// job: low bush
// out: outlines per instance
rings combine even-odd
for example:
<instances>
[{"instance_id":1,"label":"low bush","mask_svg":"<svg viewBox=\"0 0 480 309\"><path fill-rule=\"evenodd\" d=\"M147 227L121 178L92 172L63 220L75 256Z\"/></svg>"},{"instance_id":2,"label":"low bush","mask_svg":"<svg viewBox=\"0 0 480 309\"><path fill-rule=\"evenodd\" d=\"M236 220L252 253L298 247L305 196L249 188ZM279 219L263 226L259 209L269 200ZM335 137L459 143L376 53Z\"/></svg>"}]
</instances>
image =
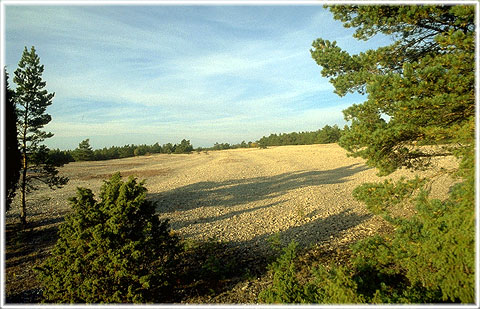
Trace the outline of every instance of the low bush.
<instances>
[{"instance_id":1,"label":"low bush","mask_svg":"<svg viewBox=\"0 0 480 309\"><path fill-rule=\"evenodd\" d=\"M168 221L160 221L155 214L155 205L145 199L147 191L142 182L138 183L132 176L125 183L118 172L102 185L100 195L100 201L96 201L90 189L78 188L76 196L70 199L73 211L60 227L59 238L50 256L37 270L40 281L43 285L43 294L46 302L65 303L145 303L162 302L168 300L174 278L173 268L176 256L179 251L178 238L171 233Z\"/></svg>"},{"instance_id":2,"label":"low bush","mask_svg":"<svg viewBox=\"0 0 480 309\"><path fill-rule=\"evenodd\" d=\"M269 269L273 274L273 282L271 286L260 293L259 298L261 302L272 303L299 303L304 302L305 298L303 287L299 282L297 278L297 268L295 263L297 254L296 247L297 249L297 243L292 241L288 246L284 248L283 253L276 261L269 265Z\"/></svg>"},{"instance_id":3,"label":"low bush","mask_svg":"<svg viewBox=\"0 0 480 309\"><path fill-rule=\"evenodd\" d=\"M311 278L302 285L298 277L297 260L293 244L287 247L284 254L270 266L273 276L273 284L260 294L260 301L271 303L339 303L343 304L372 303L473 303L475 295L474 248L475 242L474 183L473 172L472 175L452 188L449 198L445 200L429 199L428 192L422 189L416 198L416 214L409 218L393 218L386 207L368 207L372 210L388 218L395 228L394 233L382 236L378 235L359 241L352 246L352 253L346 266L321 266L311 269ZM357 198L369 204L386 206L397 203L387 192L408 193L419 185L419 179L408 182L399 182L393 187L390 182L374 185L365 185L356 191ZM371 191L379 193L375 196Z\"/></svg>"}]
</instances>

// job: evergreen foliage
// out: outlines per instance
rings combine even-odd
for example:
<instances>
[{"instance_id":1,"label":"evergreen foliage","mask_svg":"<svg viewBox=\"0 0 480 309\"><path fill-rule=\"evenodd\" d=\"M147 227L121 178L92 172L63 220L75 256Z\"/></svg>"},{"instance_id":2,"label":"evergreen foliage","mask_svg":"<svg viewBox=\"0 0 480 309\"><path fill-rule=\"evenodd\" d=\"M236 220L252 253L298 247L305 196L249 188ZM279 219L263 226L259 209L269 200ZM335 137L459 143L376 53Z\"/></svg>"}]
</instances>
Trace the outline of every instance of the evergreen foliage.
<instances>
[{"instance_id":1,"label":"evergreen foliage","mask_svg":"<svg viewBox=\"0 0 480 309\"><path fill-rule=\"evenodd\" d=\"M468 303L474 301L474 162L474 66L475 7L466 5L445 6L334 6L330 8L335 18L341 20L346 27L356 27L355 37L366 40L378 33L390 35L396 40L391 45L351 56L333 43L320 39L313 43L312 57L323 67L322 74L329 77L339 95L355 91L368 93L368 100L362 104L355 105L344 111L345 119L352 122L339 141L354 156L365 158L370 165L378 168L380 174L386 175L402 167L418 170L428 168L434 156L455 155L461 161L455 176L460 180L445 201L429 199L429 181L417 178L409 181L402 180L395 183L386 180L383 184L366 184L356 189L353 196L365 203L372 212L383 216L393 224L396 232L391 239L387 237L376 245L369 240L359 244L355 253L358 257L354 264L354 278L362 284L367 273L361 271L365 263L377 263L380 267L375 268L376 280L372 280L376 297L365 295L373 302L441 302L445 301ZM417 214L408 219L395 217L390 210L395 205L405 203L407 198L415 199ZM387 268L395 272L395 280L390 282L377 279ZM389 252L390 268L385 266L378 252Z\"/></svg>"},{"instance_id":2,"label":"evergreen foliage","mask_svg":"<svg viewBox=\"0 0 480 309\"><path fill-rule=\"evenodd\" d=\"M75 161L90 161L94 159L94 153L89 143L89 139L86 139L79 143L79 144L78 148L73 151L72 155Z\"/></svg>"},{"instance_id":3,"label":"evergreen foliage","mask_svg":"<svg viewBox=\"0 0 480 309\"><path fill-rule=\"evenodd\" d=\"M297 243L293 241L283 249L283 253L276 261L269 265L269 270L273 272L273 282L272 286L262 291L259 296L259 299L264 302L271 303L301 303L305 298L302 287L297 277L297 268L295 264Z\"/></svg>"},{"instance_id":4,"label":"evergreen foliage","mask_svg":"<svg viewBox=\"0 0 480 309\"><path fill-rule=\"evenodd\" d=\"M391 35L395 41L390 45L351 56L331 41L320 39L314 41L311 55L322 68L322 76L330 78L336 93L342 96L349 92L368 93L368 99L364 103L351 106L344 111L345 119L351 123L340 140L340 145L356 156L366 159L368 164L379 169L380 174L386 175L401 167L416 168L427 167L432 157L453 154L453 143L461 143L457 132L470 129L475 113L474 89L475 81L474 6L418 6L330 6L335 19L341 20L346 27L356 27L355 38L366 40L378 33ZM437 149L421 147L426 144L441 144L445 146Z\"/></svg>"},{"instance_id":5,"label":"evergreen foliage","mask_svg":"<svg viewBox=\"0 0 480 309\"><path fill-rule=\"evenodd\" d=\"M10 209L10 205L12 200L15 196L21 168L21 155L17 135L17 129L16 124L17 120L17 116L14 99L15 93L9 86L8 81L9 76L4 68L5 86L4 92L5 98L5 113L4 117L5 121L5 173L6 212Z\"/></svg>"},{"instance_id":6,"label":"evergreen foliage","mask_svg":"<svg viewBox=\"0 0 480 309\"><path fill-rule=\"evenodd\" d=\"M71 151L63 151L57 148L58 149L50 150L48 154L48 155L52 161L56 164L61 165L67 164L75 161L72 155Z\"/></svg>"},{"instance_id":7,"label":"evergreen foliage","mask_svg":"<svg viewBox=\"0 0 480 309\"><path fill-rule=\"evenodd\" d=\"M119 147L117 146L107 147L93 150L89 143L89 138L80 143L78 147L74 150L67 150L53 153L51 154L57 156L62 155L64 160L69 162L78 161L99 161L133 157L161 153L169 154L174 153L178 154L183 153L190 153L193 151L193 147L188 140L182 140L180 144L174 144L168 143L160 146L158 142L152 145L148 145L144 144L140 145L136 145L132 144Z\"/></svg>"},{"instance_id":8,"label":"evergreen foliage","mask_svg":"<svg viewBox=\"0 0 480 309\"><path fill-rule=\"evenodd\" d=\"M166 143L168 144L164 144L162 148L162 153L170 154L174 152L176 147L170 143Z\"/></svg>"},{"instance_id":9,"label":"evergreen foliage","mask_svg":"<svg viewBox=\"0 0 480 309\"><path fill-rule=\"evenodd\" d=\"M320 38L313 43L312 56L322 68L322 76L330 77L336 93L342 96L349 92L367 93L367 101L352 106L343 112L350 124L344 131L339 143L354 156L362 157L382 175L387 175L404 166L414 171L428 169L434 157L451 155L459 159L457 170L447 172L458 181L450 190L448 198L442 200L429 198L431 179L414 178L363 184L352 193L356 199L365 203L368 209L391 223L394 233L368 238L354 244L348 267L339 266L319 267L312 270L312 279L294 289L281 291L287 294L276 298L311 303L473 303L475 299L475 193L474 150L475 144L474 55L475 7L466 5L436 6L330 6L335 19L341 20L346 27L356 27L355 38L366 40L378 33L390 35L395 39L391 45L351 56L334 43ZM409 217L395 215L394 208L404 207L414 202L416 213ZM282 285L274 281L272 291Z\"/></svg>"},{"instance_id":10,"label":"evergreen foliage","mask_svg":"<svg viewBox=\"0 0 480 309\"><path fill-rule=\"evenodd\" d=\"M223 150L230 149L234 148L228 143L220 143L216 142L213 146L213 147L207 149L212 150Z\"/></svg>"},{"instance_id":11,"label":"evergreen foliage","mask_svg":"<svg viewBox=\"0 0 480 309\"><path fill-rule=\"evenodd\" d=\"M416 198L418 215L410 219L400 219L392 220L396 228L392 236L375 236L358 242L352 246L352 253L348 267L331 265L327 268L322 266L312 269L312 280L302 284L295 270L295 255L290 252L281 257L271 268L274 273L273 285L261 294L260 301L271 303L372 303L473 303L475 295L474 235L475 231L474 214L472 210L473 198L473 176L470 180L455 185L449 198L444 201L428 199L427 193L423 192ZM278 267L280 262L289 267ZM371 198L366 193L365 198Z\"/></svg>"},{"instance_id":12,"label":"evergreen foliage","mask_svg":"<svg viewBox=\"0 0 480 309\"><path fill-rule=\"evenodd\" d=\"M251 148L258 147L254 144L256 143L242 141L243 142L235 144L225 143L220 143L216 142L212 147L204 148L197 148L197 152L199 150L225 150L230 149L247 148Z\"/></svg>"},{"instance_id":13,"label":"evergreen foliage","mask_svg":"<svg viewBox=\"0 0 480 309\"><path fill-rule=\"evenodd\" d=\"M50 153L54 156L53 161L63 162L66 163L76 161L97 161L123 158L161 153L162 154L173 154L191 153L194 149L189 140L184 139L178 144L167 143L160 146L158 142L152 145L148 145L144 144L140 145L126 145L121 147L115 146L92 150L89 143L89 138L80 143L76 150L53 151ZM196 148L196 152L211 150L221 150L243 148L253 148L261 146L302 145L324 143L333 143L338 141L343 131L336 125L331 126L327 125L323 128L314 132L296 132L281 134L272 134L267 137L263 137L257 142L248 142L243 141L237 144L221 143L215 143L212 147L204 148Z\"/></svg>"},{"instance_id":14,"label":"evergreen foliage","mask_svg":"<svg viewBox=\"0 0 480 309\"><path fill-rule=\"evenodd\" d=\"M174 149L175 147L174 153L178 153L176 154L183 153L191 153L193 150L193 146L191 145L189 140L183 139L179 145L175 145Z\"/></svg>"},{"instance_id":15,"label":"evergreen foliage","mask_svg":"<svg viewBox=\"0 0 480 309\"><path fill-rule=\"evenodd\" d=\"M21 185L22 201L22 205L20 217L24 227L26 224L26 194L31 190L35 190L37 181L46 184L52 189L63 186L68 180L67 178L58 176L58 171L56 168L61 165L49 159L48 155L49 151L47 147L41 144L44 140L53 136L53 134L48 132L42 131L43 127L51 121L51 116L45 112L47 107L51 105L55 93L48 93L45 88L46 84L42 79L42 75L44 70L44 66L40 64L40 60L33 46L29 52L25 47L13 80L17 86L15 94L15 100L17 108L17 123L18 137L22 158Z\"/></svg>"},{"instance_id":16,"label":"evergreen foliage","mask_svg":"<svg viewBox=\"0 0 480 309\"><path fill-rule=\"evenodd\" d=\"M267 148L267 146L301 145L320 144L334 143L339 141L343 131L336 125L331 126L326 124L322 129L312 132L297 132L274 134L273 133L268 136L264 136L255 142L248 142L243 141L237 144L221 143L216 142L213 146L205 149L206 150L221 150L243 148L254 148L258 147L263 148Z\"/></svg>"},{"instance_id":17,"label":"evergreen foliage","mask_svg":"<svg viewBox=\"0 0 480 309\"><path fill-rule=\"evenodd\" d=\"M302 132L298 133L296 132L280 134L272 134L267 137L264 136L256 142L260 145L269 146L296 145L323 144L338 142L342 134L342 130L336 125L331 126L327 125L321 129L314 132Z\"/></svg>"},{"instance_id":18,"label":"evergreen foliage","mask_svg":"<svg viewBox=\"0 0 480 309\"><path fill-rule=\"evenodd\" d=\"M59 239L52 251L52 255L37 269L39 278L43 285L45 301L49 302L62 303L142 303L163 302L168 298L173 280L172 266L179 249L177 237L171 233L168 221L160 221L155 214L155 205L145 199L147 190L142 182L138 183L132 176L125 182L121 180L121 175L117 173L104 183L100 192L100 201L96 201L90 189L78 188L76 196L70 199L73 212L60 227Z\"/></svg>"}]
</instances>

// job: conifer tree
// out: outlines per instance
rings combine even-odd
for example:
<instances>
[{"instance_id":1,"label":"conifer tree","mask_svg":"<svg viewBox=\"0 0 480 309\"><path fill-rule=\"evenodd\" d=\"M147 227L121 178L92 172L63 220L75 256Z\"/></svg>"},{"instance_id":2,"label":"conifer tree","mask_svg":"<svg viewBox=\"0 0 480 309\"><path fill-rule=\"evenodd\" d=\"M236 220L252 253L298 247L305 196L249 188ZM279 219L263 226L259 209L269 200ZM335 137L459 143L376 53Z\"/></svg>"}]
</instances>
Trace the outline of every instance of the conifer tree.
<instances>
[{"instance_id":1,"label":"conifer tree","mask_svg":"<svg viewBox=\"0 0 480 309\"><path fill-rule=\"evenodd\" d=\"M40 64L40 60L33 46L30 51L25 47L13 80L17 84L15 99L16 99L18 119L17 122L18 138L22 157L22 166L20 182L20 186L22 197L22 202L20 218L23 225L26 226L26 197L27 193L37 188L36 185L39 182L49 185L50 188L60 187L68 181L67 178L58 176L58 171L56 168L59 164L51 160L48 154L49 150L46 146L41 144L44 140L53 136L53 134L48 132L42 131L43 127L51 121L51 116L46 113L46 108L52 104L54 93L48 93L45 88L46 82L42 80L42 75L44 70L44 66Z\"/></svg>"},{"instance_id":2,"label":"conifer tree","mask_svg":"<svg viewBox=\"0 0 480 309\"><path fill-rule=\"evenodd\" d=\"M19 149L19 145L17 137L17 126L16 128L17 117L14 99L15 92L9 87L8 80L8 73L4 69L5 85L5 130L5 174L6 196L6 212L10 209L11 202L15 195L20 174L21 164L21 154Z\"/></svg>"},{"instance_id":3,"label":"conifer tree","mask_svg":"<svg viewBox=\"0 0 480 309\"><path fill-rule=\"evenodd\" d=\"M94 153L89 143L89 139L86 139L79 143L79 145L77 149L75 149L73 153L73 157L75 161L89 161L94 160Z\"/></svg>"},{"instance_id":4,"label":"conifer tree","mask_svg":"<svg viewBox=\"0 0 480 309\"><path fill-rule=\"evenodd\" d=\"M349 92L368 93L368 100L361 104L355 104L344 111L345 119L351 123L339 142L354 156L365 158L368 164L379 169L380 174L388 174L401 167L422 168L428 166L432 157L448 155L469 144L473 135L475 109L474 90L475 82L474 6L416 6L334 6L330 7L335 19L342 21L345 27L356 27L354 38L367 40L379 32L395 39L391 45L353 55L349 54L334 43L320 38L313 42L312 56L322 68L322 76L329 77L338 95L343 96ZM426 144L444 146L435 148L421 147Z\"/></svg>"},{"instance_id":5,"label":"conifer tree","mask_svg":"<svg viewBox=\"0 0 480 309\"><path fill-rule=\"evenodd\" d=\"M365 41L378 33L392 36L393 44L355 55L349 54L332 42L318 38L313 44L312 56L322 68L322 76L329 77L338 95L343 96L350 91L369 95L364 103L353 105L344 111L345 119L350 122L340 140L340 145L347 149L351 155L365 158L368 165L378 168L380 175L387 175L402 167L417 170L427 169L434 158L440 156L455 155L460 163L452 175L459 178L456 185L451 188L449 197L444 200L429 199L429 179L400 180L394 184L390 179L382 183L365 184L354 190L354 198L364 202L373 213L382 216L395 227L395 233L385 238L379 236L358 243L354 250L355 259L349 272L343 274L360 283L355 292L369 302L456 302L469 303L474 301L474 220L475 74L475 7L471 5L399 6L330 6L335 19L342 21L346 27L356 27L354 37ZM407 219L392 215L391 207L405 203L408 198L415 203L417 214ZM322 275L319 282L327 282ZM346 288L336 285L338 291Z\"/></svg>"},{"instance_id":6,"label":"conifer tree","mask_svg":"<svg viewBox=\"0 0 480 309\"><path fill-rule=\"evenodd\" d=\"M176 143L174 152L177 153L191 153L193 150L193 146L191 145L189 140L183 139L180 144L177 145Z\"/></svg>"},{"instance_id":7,"label":"conifer tree","mask_svg":"<svg viewBox=\"0 0 480 309\"><path fill-rule=\"evenodd\" d=\"M364 239L353 245L348 267L332 265L313 269L313 279L298 289L285 289L286 284L278 281L263 294L268 302L295 300L308 303L473 303L475 299L475 143L475 43L475 5L408 6L341 5L329 7L335 18L342 21L346 27L356 27L354 38L367 40L379 32L393 37L393 44L351 56L334 43L320 38L313 43L312 56L322 68L322 75L330 78L337 94L342 96L349 92L358 92L369 95L364 103L353 105L344 111L345 117L350 123L343 132L340 143L351 155L364 158L369 165L378 168L380 174L387 175L402 167L415 171L428 168L431 160L436 156L455 155L459 160L459 166L449 174L456 178L447 198L441 200L429 198L431 179L419 178L394 180L388 179L381 183L367 183L355 188L353 196L364 203L371 212L382 217L392 224L393 232ZM415 205L415 214L407 217L396 214L391 208L401 209L407 202ZM281 268L274 275L274 279L285 273ZM287 282L295 282L294 278L286 277Z\"/></svg>"}]
</instances>

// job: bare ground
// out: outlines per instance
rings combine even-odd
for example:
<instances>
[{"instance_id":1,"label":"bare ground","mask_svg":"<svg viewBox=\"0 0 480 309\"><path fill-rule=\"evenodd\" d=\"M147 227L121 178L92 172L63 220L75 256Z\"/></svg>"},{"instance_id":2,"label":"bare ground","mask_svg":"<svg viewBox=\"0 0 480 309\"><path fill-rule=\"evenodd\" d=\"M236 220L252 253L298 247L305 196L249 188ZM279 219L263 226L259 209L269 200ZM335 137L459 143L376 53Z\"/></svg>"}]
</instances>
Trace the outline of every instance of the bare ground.
<instances>
[{"instance_id":1,"label":"bare ground","mask_svg":"<svg viewBox=\"0 0 480 309\"><path fill-rule=\"evenodd\" d=\"M97 162L77 162L68 164L60 169L61 175L69 177L70 181L65 187L52 192L46 188L33 192L29 198L27 214L30 222L30 231L23 236L14 233L19 211L18 199L11 211L6 215L6 232L7 248L5 264L7 301L22 302L39 299L32 268L44 259L55 241L56 229L70 209L67 199L74 196L77 187L87 187L97 193L103 181L119 170L124 177L132 175L144 180L149 193L148 198L156 202L160 218L169 218L173 229L184 239L202 240L215 239L228 244L240 254L252 257L267 257L271 252L268 239L275 235L284 245L294 239L304 248L321 248L325 252L346 247L349 243L387 228L387 224L380 218L369 213L364 205L354 200L351 195L353 189L363 183L383 180L374 169L367 167L362 159L347 157L346 152L336 144L320 145L271 147L267 149L242 149L196 153L185 155L156 155ZM251 281L236 282L232 289L214 297L193 297L186 302L253 302L265 280L257 279L252 285ZM445 196L452 182L446 175L434 179L433 194L440 198ZM442 158L438 165L444 167L455 166L454 158ZM397 179L403 176L410 178L413 174L402 170L388 176ZM401 211L411 213L412 209L405 207ZM432 169L427 176L434 175L437 169Z\"/></svg>"}]
</instances>

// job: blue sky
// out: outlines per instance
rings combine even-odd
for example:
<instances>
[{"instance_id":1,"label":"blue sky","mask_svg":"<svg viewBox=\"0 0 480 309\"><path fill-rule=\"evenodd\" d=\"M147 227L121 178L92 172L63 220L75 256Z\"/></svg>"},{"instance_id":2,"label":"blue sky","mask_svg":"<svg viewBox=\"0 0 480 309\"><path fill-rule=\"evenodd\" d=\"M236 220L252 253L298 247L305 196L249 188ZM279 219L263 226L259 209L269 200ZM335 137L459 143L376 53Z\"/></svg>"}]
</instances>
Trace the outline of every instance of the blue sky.
<instances>
[{"instance_id":1,"label":"blue sky","mask_svg":"<svg viewBox=\"0 0 480 309\"><path fill-rule=\"evenodd\" d=\"M52 121L45 128L56 135L44 142L50 148L73 149L86 137L94 148L131 144L176 143L185 138L190 140L194 146L210 146L217 142L239 143L243 140L253 141L271 133L317 130L327 124L344 126L342 110L354 103L362 102L365 98L356 94L339 97L333 93L333 87L320 73L321 69L310 56L311 43L317 38L336 40L339 46L354 54L389 42L384 38L375 38L367 42L355 40L351 36L354 30L344 28L340 22L334 21L331 13L320 5L254 5L248 6L212 5L84 6L5 5L4 61L12 77L24 48L34 46L45 68L43 77L49 92L55 92L53 103L46 111L52 115Z\"/></svg>"}]
</instances>

